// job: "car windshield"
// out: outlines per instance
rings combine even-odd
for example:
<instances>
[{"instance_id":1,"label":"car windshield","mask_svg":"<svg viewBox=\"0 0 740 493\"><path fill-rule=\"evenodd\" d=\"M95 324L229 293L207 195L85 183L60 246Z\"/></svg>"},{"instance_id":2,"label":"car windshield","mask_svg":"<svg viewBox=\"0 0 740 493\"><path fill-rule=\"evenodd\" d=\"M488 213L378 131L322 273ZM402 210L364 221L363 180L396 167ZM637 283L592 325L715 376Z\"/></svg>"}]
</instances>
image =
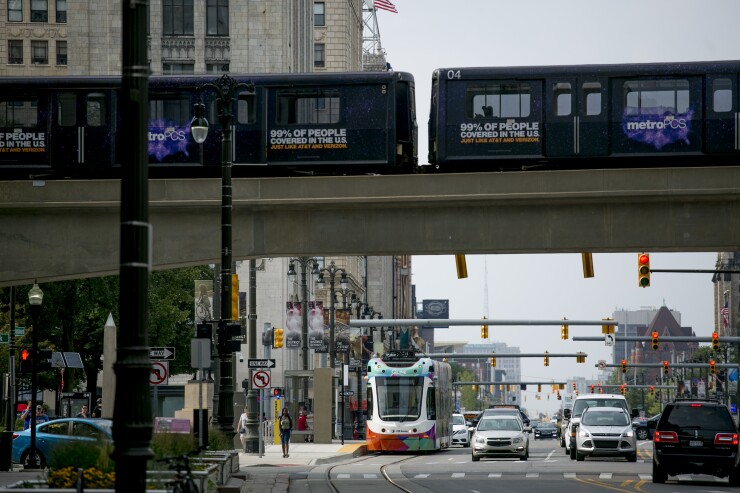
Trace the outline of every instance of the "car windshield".
<instances>
[{"instance_id":1,"label":"car windshield","mask_svg":"<svg viewBox=\"0 0 740 493\"><path fill-rule=\"evenodd\" d=\"M594 398L595 399L579 399L575 401L572 413L573 416L578 416L582 415L585 409L595 407L613 407L627 409L626 401L622 399Z\"/></svg>"},{"instance_id":2,"label":"car windshield","mask_svg":"<svg viewBox=\"0 0 740 493\"><path fill-rule=\"evenodd\" d=\"M661 422L660 430L676 430L685 428L717 430L734 430L734 426L730 414L724 409L718 406L704 406L700 404L677 404L671 408L669 407L665 409L666 416Z\"/></svg>"},{"instance_id":3,"label":"car windshield","mask_svg":"<svg viewBox=\"0 0 740 493\"><path fill-rule=\"evenodd\" d=\"M537 426L538 429L555 429L555 426L551 423L542 423Z\"/></svg>"},{"instance_id":4,"label":"car windshield","mask_svg":"<svg viewBox=\"0 0 740 493\"><path fill-rule=\"evenodd\" d=\"M521 431L522 429L518 420L509 418L505 419L484 419L479 422L478 429L480 431Z\"/></svg>"},{"instance_id":5,"label":"car windshield","mask_svg":"<svg viewBox=\"0 0 740 493\"><path fill-rule=\"evenodd\" d=\"M630 423L629 418L624 412L616 411L594 411L592 412L586 412L582 415L581 422L584 425L599 426L625 426Z\"/></svg>"},{"instance_id":6,"label":"car windshield","mask_svg":"<svg viewBox=\"0 0 740 493\"><path fill-rule=\"evenodd\" d=\"M453 415L452 418L452 424L455 425L465 425L465 420L463 416L461 415Z\"/></svg>"}]
</instances>

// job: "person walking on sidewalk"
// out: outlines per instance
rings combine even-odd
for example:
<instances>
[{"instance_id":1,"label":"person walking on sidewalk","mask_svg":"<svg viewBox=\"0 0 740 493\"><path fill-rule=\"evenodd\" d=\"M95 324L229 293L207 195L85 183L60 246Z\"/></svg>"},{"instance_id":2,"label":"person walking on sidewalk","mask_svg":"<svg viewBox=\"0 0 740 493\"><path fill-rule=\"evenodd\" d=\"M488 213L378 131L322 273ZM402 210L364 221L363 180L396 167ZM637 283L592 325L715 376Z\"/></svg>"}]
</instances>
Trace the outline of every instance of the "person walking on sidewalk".
<instances>
[{"instance_id":1,"label":"person walking on sidewalk","mask_svg":"<svg viewBox=\"0 0 740 493\"><path fill-rule=\"evenodd\" d=\"M289 457L289 445L290 441L291 431L293 427L293 422L287 407L283 407L279 422L280 434L280 438L283 454L283 458Z\"/></svg>"},{"instance_id":2,"label":"person walking on sidewalk","mask_svg":"<svg viewBox=\"0 0 740 493\"><path fill-rule=\"evenodd\" d=\"M246 452L245 446L246 444L247 432L246 428L247 422L247 408L245 405L243 412L240 417L237 424L237 429L243 450Z\"/></svg>"}]
</instances>

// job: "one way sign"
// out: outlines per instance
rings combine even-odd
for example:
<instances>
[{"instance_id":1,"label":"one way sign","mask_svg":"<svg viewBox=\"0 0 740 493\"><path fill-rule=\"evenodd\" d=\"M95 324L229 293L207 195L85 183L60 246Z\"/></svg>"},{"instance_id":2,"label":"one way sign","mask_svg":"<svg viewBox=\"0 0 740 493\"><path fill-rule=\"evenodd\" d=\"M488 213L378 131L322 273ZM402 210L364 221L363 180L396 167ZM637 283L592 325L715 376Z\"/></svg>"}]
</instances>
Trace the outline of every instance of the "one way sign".
<instances>
[{"instance_id":1,"label":"one way sign","mask_svg":"<svg viewBox=\"0 0 740 493\"><path fill-rule=\"evenodd\" d=\"M175 347L150 347L150 359L163 360L175 360Z\"/></svg>"},{"instance_id":2,"label":"one way sign","mask_svg":"<svg viewBox=\"0 0 740 493\"><path fill-rule=\"evenodd\" d=\"M276 365L276 359L248 359L248 369L255 369L274 368Z\"/></svg>"}]
</instances>

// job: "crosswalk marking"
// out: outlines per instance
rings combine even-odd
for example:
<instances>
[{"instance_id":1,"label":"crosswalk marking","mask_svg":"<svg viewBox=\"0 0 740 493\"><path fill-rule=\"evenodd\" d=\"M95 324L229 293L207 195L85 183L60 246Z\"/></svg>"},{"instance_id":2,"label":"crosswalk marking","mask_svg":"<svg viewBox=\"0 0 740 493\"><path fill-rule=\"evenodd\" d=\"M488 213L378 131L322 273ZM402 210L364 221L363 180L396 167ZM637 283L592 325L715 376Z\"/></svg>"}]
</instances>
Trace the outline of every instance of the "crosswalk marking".
<instances>
[{"instance_id":1,"label":"crosswalk marking","mask_svg":"<svg viewBox=\"0 0 740 493\"><path fill-rule=\"evenodd\" d=\"M577 478L576 473L563 473L563 477L567 479Z\"/></svg>"},{"instance_id":2,"label":"crosswalk marking","mask_svg":"<svg viewBox=\"0 0 740 493\"><path fill-rule=\"evenodd\" d=\"M421 479L429 477L429 474L418 474L414 476L414 478Z\"/></svg>"},{"instance_id":3,"label":"crosswalk marking","mask_svg":"<svg viewBox=\"0 0 740 493\"><path fill-rule=\"evenodd\" d=\"M526 473L526 478L537 478L539 477L539 473L535 472L528 472L530 473Z\"/></svg>"},{"instance_id":4,"label":"crosswalk marking","mask_svg":"<svg viewBox=\"0 0 740 493\"><path fill-rule=\"evenodd\" d=\"M638 474L639 479L642 480L648 481L652 480L652 475L650 474Z\"/></svg>"},{"instance_id":5,"label":"crosswalk marking","mask_svg":"<svg viewBox=\"0 0 740 493\"><path fill-rule=\"evenodd\" d=\"M348 479L352 476L351 475L346 473L342 473L337 475L337 479Z\"/></svg>"},{"instance_id":6,"label":"crosswalk marking","mask_svg":"<svg viewBox=\"0 0 740 493\"><path fill-rule=\"evenodd\" d=\"M460 478L465 477L465 473L461 473L457 472L459 473L453 473L451 477L454 478Z\"/></svg>"},{"instance_id":7,"label":"crosswalk marking","mask_svg":"<svg viewBox=\"0 0 740 493\"><path fill-rule=\"evenodd\" d=\"M599 474L599 479L612 479L612 477L613 473L609 473L603 472Z\"/></svg>"},{"instance_id":8,"label":"crosswalk marking","mask_svg":"<svg viewBox=\"0 0 740 493\"><path fill-rule=\"evenodd\" d=\"M501 478L502 474L503 473L489 473L488 477L491 478Z\"/></svg>"},{"instance_id":9,"label":"crosswalk marking","mask_svg":"<svg viewBox=\"0 0 740 493\"><path fill-rule=\"evenodd\" d=\"M377 478L377 475L373 473L366 473L364 474L363 475L364 479L373 479Z\"/></svg>"}]
</instances>

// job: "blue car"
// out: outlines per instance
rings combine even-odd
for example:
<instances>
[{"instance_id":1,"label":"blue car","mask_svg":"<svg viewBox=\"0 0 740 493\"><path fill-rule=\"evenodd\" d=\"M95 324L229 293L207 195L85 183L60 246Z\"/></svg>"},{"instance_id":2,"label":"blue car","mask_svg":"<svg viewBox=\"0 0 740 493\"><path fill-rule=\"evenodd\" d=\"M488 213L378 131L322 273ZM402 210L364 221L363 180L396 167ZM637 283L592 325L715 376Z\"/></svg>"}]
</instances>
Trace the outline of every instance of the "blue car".
<instances>
[{"instance_id":1,"label":"blue car","mask_svg":"<svg viewBox=\"0 0 740 493\"><path fill-rule=\"evenodd\" d=\"M36 448L40 457L41 467L46 467L48 461L55 449L74 443L88 443L92 446L100 447L112 443L112 421L107 419L67 418L62 418L39 424L36 428ZM13 463L26 464L30 449L31 433L30 428L23 431L17 431L13 434L12 459Z\"/></svg>"}]
</instances>

